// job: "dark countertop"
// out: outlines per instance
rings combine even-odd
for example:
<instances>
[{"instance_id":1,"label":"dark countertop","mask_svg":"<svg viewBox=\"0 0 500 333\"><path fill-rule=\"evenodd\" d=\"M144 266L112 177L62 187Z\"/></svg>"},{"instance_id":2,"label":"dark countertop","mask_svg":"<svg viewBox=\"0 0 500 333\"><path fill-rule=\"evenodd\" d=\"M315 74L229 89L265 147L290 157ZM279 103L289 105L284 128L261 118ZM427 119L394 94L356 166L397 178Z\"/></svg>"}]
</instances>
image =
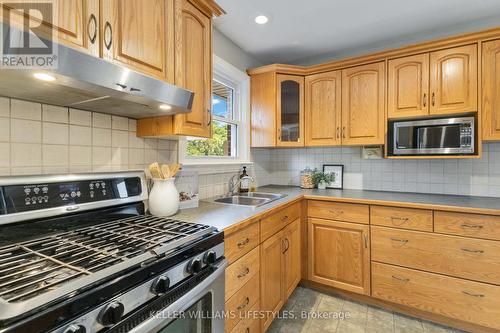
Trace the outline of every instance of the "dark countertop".
<instances>
[{"instance_id":1,"label":"dark countertop","mask_svg":"<svg viewBox=\"0 0 500 333\"><path fill-rule=\"evenodd\" d=\"M500 215L500 198L450 195L396 192L355 190L335 190L331 189L323 190L314 189L310 190L302 189L298 187L269 185L259 188L258 192L278 193L288 195L283 198L256 208L213 203L214 198L200 201L199 207L181 211L173 217L182 220L215 226L221 230L229 227L299 198L303 196L307 198L368 204L385 204L395 206L413 208L427 208L431 209Z\"/></svg>"}]
</instances>

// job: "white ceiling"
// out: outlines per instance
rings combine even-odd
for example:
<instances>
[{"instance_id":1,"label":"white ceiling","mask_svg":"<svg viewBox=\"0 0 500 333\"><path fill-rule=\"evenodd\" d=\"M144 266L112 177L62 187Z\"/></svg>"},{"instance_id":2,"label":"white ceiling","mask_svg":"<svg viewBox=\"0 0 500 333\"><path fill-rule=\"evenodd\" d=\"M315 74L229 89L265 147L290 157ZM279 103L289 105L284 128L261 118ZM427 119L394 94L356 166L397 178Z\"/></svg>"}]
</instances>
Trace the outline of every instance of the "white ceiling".
<instances>
[{"instance_id":1,"label":"white ceiling","mask_svg":"<svg viewBox=\"0 0 500 333\"><path fill-rule=\"evenodd\" d=\"M228 14L215 20L215 27L249 54L264 63L309 63L313 59L320 59L327 55L332 58L374 50L466 31L471 31L490 26L500 26L500 0L216 0ZM254 24L254 17L263 14L270 17L270 22L264 25Z\"/></svg>"}]
</instances>

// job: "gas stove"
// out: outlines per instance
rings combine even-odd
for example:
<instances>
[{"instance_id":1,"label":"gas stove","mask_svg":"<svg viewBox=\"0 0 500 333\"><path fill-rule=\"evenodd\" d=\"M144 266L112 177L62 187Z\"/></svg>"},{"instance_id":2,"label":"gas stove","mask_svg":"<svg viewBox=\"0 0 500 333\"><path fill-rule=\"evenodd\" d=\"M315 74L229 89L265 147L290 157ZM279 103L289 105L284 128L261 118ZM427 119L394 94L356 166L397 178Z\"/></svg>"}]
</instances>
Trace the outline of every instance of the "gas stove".
<instances>
[{"instance_id":1,"label":"gas stove","mask_svg":"<svg viewBox=\"0 0 500 333\"><path fill-rule=\"evenodd\" d=\"M173 316L153 316L161 312L179 313L192 307L199 307L208 302L202 298L209 294L211 311L223 309L224 301L223 285L224 257L223 234L213 227L145 214L144 202L147 198L144 175L139 172L122 173L0 178L0 332L59 332L76 333L99 332L153 332L160 329L164 332L195 323L216 332L224 325L220 320L202 317L188 320Z\"/></svg>"}]
</instances>

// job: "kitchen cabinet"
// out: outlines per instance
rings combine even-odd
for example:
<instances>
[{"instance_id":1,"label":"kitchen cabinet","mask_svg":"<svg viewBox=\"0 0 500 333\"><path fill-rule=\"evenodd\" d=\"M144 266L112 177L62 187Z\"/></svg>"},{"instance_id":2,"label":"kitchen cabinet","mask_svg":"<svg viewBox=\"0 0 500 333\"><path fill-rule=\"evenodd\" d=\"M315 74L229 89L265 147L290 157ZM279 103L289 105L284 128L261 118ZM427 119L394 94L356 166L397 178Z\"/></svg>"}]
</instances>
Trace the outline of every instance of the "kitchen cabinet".
<instances>
[{"instance_id":1,"label":"kitchen cabinet","mask_svg":"<svg viewBox=\"0 0 500 333\"><path fill-rule=\"evenodd\" d=\"M283 74L277 74L273 72L269 72L251 76L251 141L252 147L299 147L304 146L304 80L303 76Z\"/></svg>"},{"instance_id":2,"label":"kitchen cabinet","mask_svg":"<svg viewBox=\"0 0 500 333\"><path fill-rule=\"evenodd\" d=\"M47 34L56 30L58 42L65 45L99 57L99 0L66 0L57 2L57 15L56 22L42 22L42 31ZM11 15L11 24L18 25L22 24L22 17L19 15ZM39 10L44 13L45 3L35 4L37 3L29 3L30 9L35 9L39 6ZM33 25L37 27L39 20L33 17ZM13 8L7 3L3 4L5 9Z\"/></svg>"},{"instance_id":3,"label":"kitchen cabinet","mask_svg":"<svg viewBox=\"0 0 500 333\"><path fill-rule=\"evenodd\" d=\"M342 78L341 71L334 71L325 73L310 75L305 77L305 146L337 146L341 144L341 111L341 82Z\"/></svg>"},{"instance_id":4,"label":"kitchen cabinet","mask_svg":"<svg viewBox=\"0 0 500 333\"><path fill-rule=\"evenodd\" d=\"M429 54L425 53L396 59L389 60L388 65L388 118L412 117L417 116L424 116L429 114Z\"/></svg>"},{"instance_id":5,"label":"kitchen cabinet","mask_svg":"<svg viewBox=\"0 0 500 333\"><path fill-rule=\"evenodd\" d=\"M180 135L187 135L207 138L211 136L211 101L212 57L211 38L212 34L211 19L208 17L199 9L186 0L183 0L181 13L176 30L176 40L180 42L180 47L176 49L176 84L194 92L195 94L191 113L174 116L174 133Z\"/></svg>"},{"instance_id":6,"label":"kitchen cabinet","mask_svg":"<svg viewBox=\"0 0 500 333\"><path fill-rule=\"evenodd\" d=\"M152 0L148 1L138 0L102 0L102 50L104 58L162 80L173 82L174 66L174 0Z\"/></svg>"},{"instance_id":7,"label":"kitchen cabinet","mask_svg":"<svg viewBox=\"0 0 500 333\"><path fill-rule=\"evenodd\" d=\"M261 252L260 256L261 260L260 265L261 287L261 294L260 298L261 302L261 311L270 311L262 321L262 331L265 331L270 325L285 301L284 275L285 263L284 251L283 232L280 231L265 241L261 245Z\"/></svg>"},{"instance_id":8,"label":"kitchen cabinet","mask_svg":"<svg viewBox=\"0 0 500 333\"><path fill-rule=\"evenodd\" d=\"M370 295L370 256L369 233L369 226L361 224L343 222L313 218L309 218L308 223L308 243L309 249L308 256L309 260L308 275L308 279L311 281L360 294Z\"/></svg>"},{"instance_id":9,"label":"kitchen cabinet","mask_svg":"<svg viewBox=\"0 0 500 333\"><path fill-rule=\"evenodd\" d=\"M288 299L300 281L301 277L301 242L300 223L300 219L297 219L286 227L283 232L283 236L285 244L284 263L284 276L285 300Z\"/></svg>"},{"instance_id":10,"label":"kitchen cabinet","mask_svg":"<svg viewBox=\"0 0 500 333\"><path fill-rule=\"evenodd\" d=\"M354 67L342 70L342 145L379 145L384 144L385 140L384 126L385 118L385 62L377 63Z\"/></svg>"},{"instance_id":11,"label":"kitchen cabinet","mask_svg":"<svg viewBox=\"0 0 500 333\"><path fill-rule=\"evenodd\" d=\"M459 113L477 111L477 83L478 79L477 68L477 44L447 49L395 59L389 60L388 65L388 118L398 118Z\"/></svg>"},{"instance_id":12,"label":"kitchen cabinet","mask_svg":"<svg viewBox=\"0 0 500 333\"><path fill-rule=\"evenodd\" d=\"M175 43L174 47L175 61L174 71L175 84L183 87L195 93L191 112L187 114L181 114L173 116L164 116L148 118L138 120L137 135L143 137L166 137L174 135L181 135L210 138L211 134L211 101L212 67L212 28L211 13L207 10L205 1L175 0ZM206 0L212 6L216 6L214 2ZM219 14L221 9L217 7L219 11L213 14Z\"/></svg>"},{"instance_id":13,"label":"kitchen cabinet","mask_svg":"<svg viewBox=\"0 0 500 333\"><path fill-rule=\"evenodd\" d=\"M483 140L500 140L500 67L500 39L483 43L482 58L482 113L483 121L482 132Z\"/></svg>"},{"instance_id":14,"label":"kitchen cabinet","mask_svg":"<svg viewBox=\"0 0 500 333\"><path fill-rule=\"evenodd\" d=\"M304 113L303 109L304 99L304 77L298 76L279 74L277 76L277 146L285 147L304 146Z\"/></svg>"},{"instance_id":15,"label":"kitchen cabinet","mask_svg":"<svg viewBox=\"0 0 500 333\"><path fill-rule=\"evenodd\" d=\"M477 44L470 45L437 51L430 53L430 114L443 114L467 112L477 112L477 83L478 79L477 66Z\"/></svg>"},{"instance_id":16,"label":"kitchen cabinet","mask_svg":"<svg viewBox=\"0 0 500 333\"><path fill-rule=\"evenodd\" d=\"M300 219L296 219L281 230L266 240L261 245L261 266L260 270L261 274L261 310L273 312L276 315L300 281L301 275L301 247ZM269 326L273 320L273 315L269 313L262 321L262 330L265 331Z\"/></svg>"}]
</instances>

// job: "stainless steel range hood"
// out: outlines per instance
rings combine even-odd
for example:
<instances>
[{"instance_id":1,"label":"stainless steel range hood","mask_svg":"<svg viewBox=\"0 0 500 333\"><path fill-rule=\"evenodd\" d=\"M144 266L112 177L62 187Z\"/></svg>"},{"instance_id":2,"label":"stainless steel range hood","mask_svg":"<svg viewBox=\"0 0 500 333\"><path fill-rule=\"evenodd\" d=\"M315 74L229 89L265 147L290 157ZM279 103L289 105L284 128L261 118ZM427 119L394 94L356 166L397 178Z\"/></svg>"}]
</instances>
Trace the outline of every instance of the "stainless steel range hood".
<instances>
[{"instance_id":1,"label":"stainless steel range hood","mask_svg":"<svg viewBox=\"0 0 500 333\"><path fill-rule=\"evenodd\" d=\"M194 93L165 82L155 79L118 65L75 50L57 43L58 52L57 57L58 64L56 69L42 70L6 69L0 66L0 96L15 98L37 102L136 118L183 113L187 113L191 111ZM13 27L4 28L2 37L4 41L9 29L12 37L22 38L23 32ZM34 73L44 73L54 77L56 81L44 82L34 77Z\"/></svg>"}]
</instances>

